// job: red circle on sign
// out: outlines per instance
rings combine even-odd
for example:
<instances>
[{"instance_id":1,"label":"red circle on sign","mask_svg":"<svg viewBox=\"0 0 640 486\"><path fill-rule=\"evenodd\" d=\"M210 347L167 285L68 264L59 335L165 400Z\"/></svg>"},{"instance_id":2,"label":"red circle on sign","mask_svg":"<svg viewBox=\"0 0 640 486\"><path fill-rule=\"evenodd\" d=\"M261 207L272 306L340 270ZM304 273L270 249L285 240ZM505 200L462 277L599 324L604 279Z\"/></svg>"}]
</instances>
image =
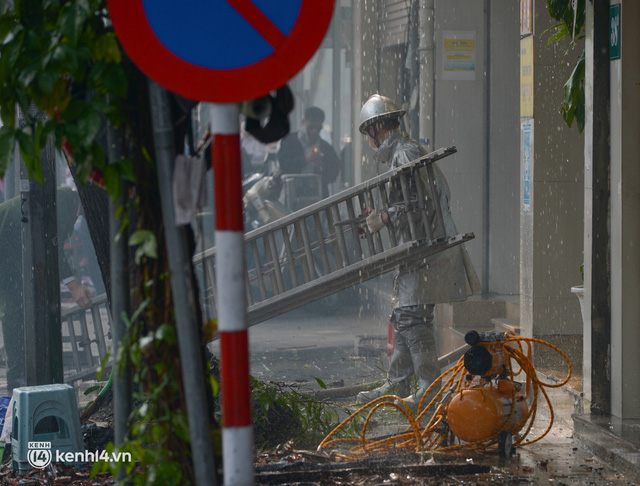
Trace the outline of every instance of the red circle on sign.
<instances>
[{"instance_id":1,"label":"red circle on sign","mask_svg":"<svg viewBox=\"0 0 640 486\"><path fill-rule=\"evenodd\" d=\"M271 55L255 63L235 69L212 69L196 65L183 59L167 49L156 36L145 14L142 0L108 0L108 7L115 31L125 51L136 65L147 75L165 88L191 100L224 103L240 102L261 97L282 86L304 66L316 51L326 33L333 14L334 0L303 0L297 20L290 33Z\"/></svg>"}]
</instances>

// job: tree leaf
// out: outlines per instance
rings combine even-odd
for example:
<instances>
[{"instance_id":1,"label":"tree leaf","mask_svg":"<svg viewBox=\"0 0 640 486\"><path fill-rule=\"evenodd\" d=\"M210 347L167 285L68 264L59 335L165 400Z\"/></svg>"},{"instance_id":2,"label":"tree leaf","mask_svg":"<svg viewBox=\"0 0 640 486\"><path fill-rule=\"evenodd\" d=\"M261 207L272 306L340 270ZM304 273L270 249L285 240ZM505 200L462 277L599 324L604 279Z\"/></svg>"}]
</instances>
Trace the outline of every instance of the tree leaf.
<instances>
[{"instance_id":1,"label":"tree leaf","mask_svg":"<svg viewBox=\"0 0 640 486\"><path fill-rule=\"evenodd\" d=\"M135 261L139 264L143 256L150 258L158 259L157 240L155 234L149 230L136 230L131 236L129 240L129 246L137 246L135 254Z\"/></svg>"},{"instance_id":2,"label":"tree leaf","mask_svg":"<svg viewBox=\"0 0 640 486\"><path fill-rule=\"evenodd\" d=\"M314 378L319 385L322 389L327 389L327 387L325 383L319 378L318 377L314 377Z\"/></svg>"},{"instance_id":3,"label":"tree leaf","mask_svg":"<svg viewBox=\"0 0 640 486\"><path fill-rule=\"evenodd\" d=\"M86 9L87 5L80 1L75 2L70 2L64 7L60 16L59 25L62 33L73 45L77 44L85 23L87 20L87 13Z\"/></svg>"}]
</instances>

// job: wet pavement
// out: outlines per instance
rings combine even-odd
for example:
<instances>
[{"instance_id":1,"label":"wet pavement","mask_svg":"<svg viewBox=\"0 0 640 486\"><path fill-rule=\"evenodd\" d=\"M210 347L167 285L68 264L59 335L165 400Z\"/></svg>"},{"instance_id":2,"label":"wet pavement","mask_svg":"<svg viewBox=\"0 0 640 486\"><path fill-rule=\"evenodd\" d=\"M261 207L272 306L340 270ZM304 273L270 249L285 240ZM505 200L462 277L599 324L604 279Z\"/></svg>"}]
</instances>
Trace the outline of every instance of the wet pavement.
<instances>
[{"instance_id":1,"label":"wet pavement","mask_svg":"<svg viewBox=\"0 0 640 486\"><path fill-rule=\"evenodd\" d=\"M249 332L250 346L251 374L259 380L296 384L301 391L312 391L343 408L356 411L355 395L366 385L384 379L388 361L385 353L387 322L358 306L338 315L326 315L303 308L252 327ZM571 415L575 410L575 395L560 389L549 389L556 420L550 433L537 443L516 449L515 455L501 459L497 453L483 454L476 452L450 453L434 457L422 456L422 464L473 464L489 466L490 472L470 475L456 474L427 479L414 475L386 471L382 475L356 476L331 482L326 477L322 484L530 484L579 485L627 485L640 484L637 479L620 474L586 450L573 437L573 422ZM397 413L397 418L390 418L377 428L371 428L368 437L379 437L406 428L406 419ZM550 415L548 409L540 405L536 421L528 439L535 438L546 429ZM282 460L296 463L294 456ZM327 389L321 389L318 379L326 385ZM219 354L214 343L214 353Z\"/></svg>"}]
</instances>

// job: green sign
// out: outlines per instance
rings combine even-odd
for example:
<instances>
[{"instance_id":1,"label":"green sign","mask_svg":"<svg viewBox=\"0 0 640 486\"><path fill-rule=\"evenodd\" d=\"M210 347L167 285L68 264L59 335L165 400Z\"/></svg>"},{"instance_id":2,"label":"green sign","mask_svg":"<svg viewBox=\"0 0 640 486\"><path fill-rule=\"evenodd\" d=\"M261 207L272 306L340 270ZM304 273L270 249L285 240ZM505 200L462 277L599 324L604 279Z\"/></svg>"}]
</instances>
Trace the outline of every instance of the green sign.
<instances>
[{"instance_id":1,"label":"green sign","mask_svg":"<svg viewBox=\"0 0 640 486\"><path fill-rule=\"evenodd\" d=\"M609 42L610 56L610 60L620 59L621 25L621 4L610 5L610 37Z\"/></svg>"}]
</instances>

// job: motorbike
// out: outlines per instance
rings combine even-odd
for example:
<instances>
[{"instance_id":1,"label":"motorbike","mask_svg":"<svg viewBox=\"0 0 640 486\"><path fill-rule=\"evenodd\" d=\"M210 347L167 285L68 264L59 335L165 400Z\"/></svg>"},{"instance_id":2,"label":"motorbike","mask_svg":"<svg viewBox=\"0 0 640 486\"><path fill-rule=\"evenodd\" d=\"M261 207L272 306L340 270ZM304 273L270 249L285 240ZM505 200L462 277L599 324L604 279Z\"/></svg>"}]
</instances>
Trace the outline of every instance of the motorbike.
<instances>
[{"instance_id":1,"label":"motorbike","mask_svg":"<svg viewBox=\"0 0 640 486\"><path fill-rule=\"evenodd\" d=\"M291 211L278 200L282 189L282 175L280 171L271 174L259 173L253 174L244 179L242 183L245 231L251 231L265 225L291 213Z\"/></svg>"}]
</instances>

